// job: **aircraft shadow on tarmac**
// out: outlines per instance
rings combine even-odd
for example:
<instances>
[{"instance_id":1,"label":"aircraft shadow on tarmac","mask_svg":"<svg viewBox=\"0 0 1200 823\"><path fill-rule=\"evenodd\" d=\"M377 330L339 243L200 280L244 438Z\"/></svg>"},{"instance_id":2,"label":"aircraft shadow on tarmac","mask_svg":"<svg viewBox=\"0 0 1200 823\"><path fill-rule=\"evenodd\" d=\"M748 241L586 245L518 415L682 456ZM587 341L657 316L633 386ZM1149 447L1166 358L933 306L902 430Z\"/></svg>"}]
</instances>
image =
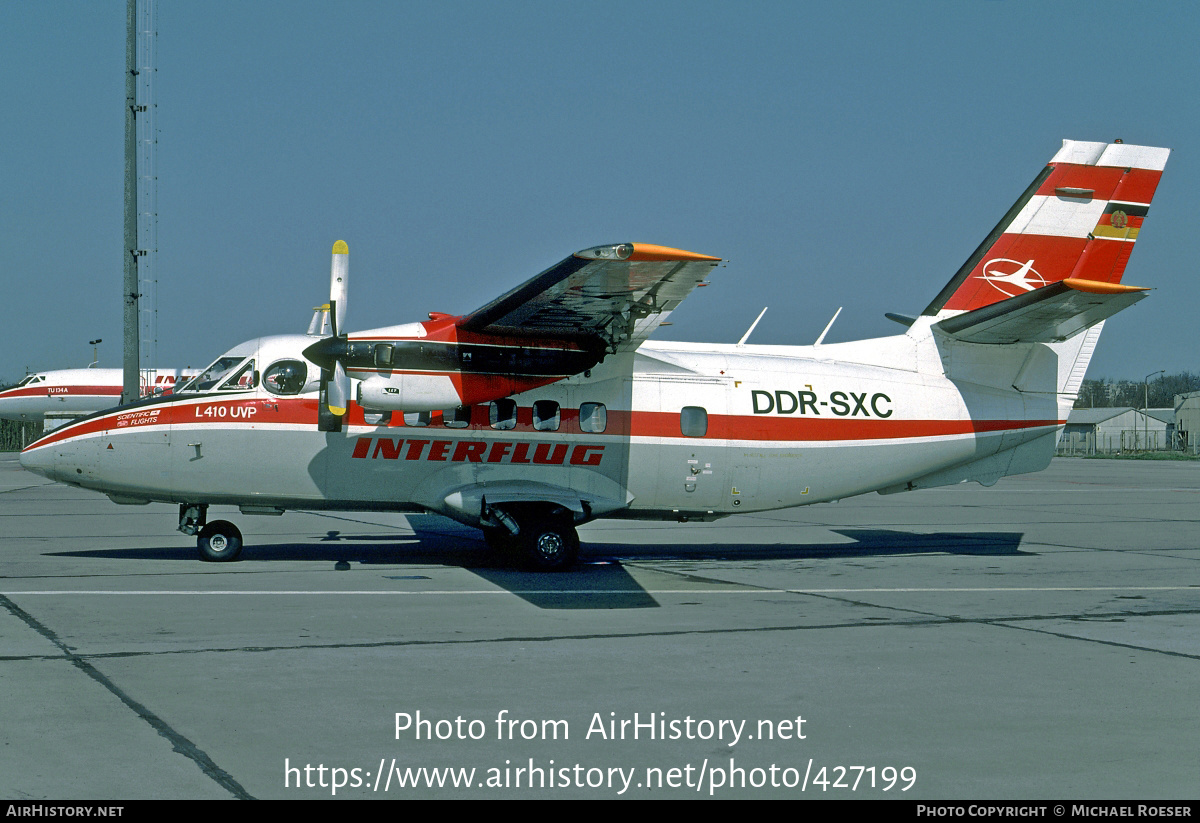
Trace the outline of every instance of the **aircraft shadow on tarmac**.
<instances>
[{"instance_id":1,"label":"aircraft shadow on tarmac","mask_svg":"<svg viewBox=\"0 0 1200 823\"><path fill-rule=\"evenodd\" d=\"M536 573L514 568L511 560L487 548L477 531L436 516L409 515L406 519L415 534L354 534L332 529L313 541L249 545L241 557L257 562L284 561L327 562L363 565L458 566L542 609L612 609L655 608L660 605L626 570L621 561L729 561L830 560L922 554L946 554L968 556L1031 556L1020 548L1023 532L947 532L924 534L882 529L832 529L853 542L825 543L726 543L716 544L660 543L639 545L584 542L578 567L566 573ZM48 553L53 556L197 561L194 551L178 546ZM384 575L395 580L418 579L416 574Z\"/></svg>"}]
</instances>

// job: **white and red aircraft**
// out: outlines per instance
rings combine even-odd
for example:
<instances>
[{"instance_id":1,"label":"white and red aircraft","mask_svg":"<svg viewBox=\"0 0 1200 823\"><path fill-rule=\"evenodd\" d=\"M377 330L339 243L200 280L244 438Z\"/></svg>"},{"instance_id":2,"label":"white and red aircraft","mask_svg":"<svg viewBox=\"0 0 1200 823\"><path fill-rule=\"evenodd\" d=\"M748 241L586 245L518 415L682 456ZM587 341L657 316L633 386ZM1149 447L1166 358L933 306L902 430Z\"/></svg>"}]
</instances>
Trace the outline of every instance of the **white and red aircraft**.
<instances>
[{"instance_id":1,"label":"white and red aircraft","mask_svg":"<svg viewBox=\"0 0 1200 823\"><path fill-rule=\"evenodd\" d=\"M173 395L103 412L51 432L22 452L22 466L56 480L104 492L117 503L177 502L182 532L196 535L204 559L233 560L242 548L241 533L227 521L205 522L209 504L233 504L248 514L300 509L419 511L436 512L482 529L490 544L517 550L536 569L569 566L579 550L576 525L598 517L699 520L838 499L873 491L892 493L1035 471L1047 467L1105 320L1146 295L1119 282L1170 152L1121 143L1067 142L918 318L897 318L909 327L897 336L837 344L781 346L645 342L670 311L709 275L719 258L635 242L579 251L467 316L431 315L428 321L350 334L343 332L348 249L340 240L334 247L329 336L269 336L237 345Z\"/></svg>"},{"instance_id":2,"label":"white and red aircraft","mask_svg":"<svg viewBox=\"0 0 1200 823\"><path fill-rule=\"evenodd\" d=\"M81 416L119 405L123 387L123 371L118 369L81 368L38 372L27 375L16 385L0 392L0 418L26 422L42 422L48 416ZM193 369L153 369L141 371L141 397L170 395L179 381L188 379L198 373Z\"/></svg>"}]
</instances>

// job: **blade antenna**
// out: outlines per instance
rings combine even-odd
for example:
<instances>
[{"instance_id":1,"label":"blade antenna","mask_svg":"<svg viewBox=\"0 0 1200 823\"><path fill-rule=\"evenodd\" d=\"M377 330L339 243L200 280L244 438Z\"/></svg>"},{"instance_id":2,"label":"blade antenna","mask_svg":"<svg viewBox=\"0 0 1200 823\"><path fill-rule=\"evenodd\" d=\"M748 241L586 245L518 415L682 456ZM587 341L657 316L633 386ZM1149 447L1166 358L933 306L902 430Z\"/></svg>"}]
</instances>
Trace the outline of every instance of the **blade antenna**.
<instances>
[{"instance_id":1,"label":"blade antenna","mask_svg":"<svg viewBox=\"0 0 1200 823\"><path fill-rule=\"evenodd\" d=\"M764 307L756 319L735 346L739 347L743 347L745 343L769 307Z\"/></svg>"},{"instance_id":2,"label":"blade antenna","mask_svg":"<svg viewBox=\"0 0 1200 823\"><path fill-rule=\"evenodd\" d=\"M821 345L828 332L831 328L839 315L843 307L839 307L829 322L814 343L814 347Z\"/></svg>"}]
</instances>

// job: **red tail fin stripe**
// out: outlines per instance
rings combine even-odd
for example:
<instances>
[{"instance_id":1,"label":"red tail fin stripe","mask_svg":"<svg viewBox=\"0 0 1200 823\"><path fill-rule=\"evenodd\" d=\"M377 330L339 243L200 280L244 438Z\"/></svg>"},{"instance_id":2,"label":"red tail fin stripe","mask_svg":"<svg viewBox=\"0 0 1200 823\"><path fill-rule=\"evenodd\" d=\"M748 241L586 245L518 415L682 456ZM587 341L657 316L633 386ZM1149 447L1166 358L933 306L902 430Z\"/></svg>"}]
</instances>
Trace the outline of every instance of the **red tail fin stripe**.
<instances>
[{"instance_id":1,"label":"red tail fin stripe","mask_svg":"<svg viewBox=\"0 0 1200 823\"><path fill-rule=\"evenodd\" d=\"M1070 276L1087 245L1086 237L1061 237L1038 235L1004 234L993 246L984 260L980 262L944 306L944 310L963 311L982 307L1006 298L1016 296Z\"/></svg>"},{"instance_id":2,"label":"red tail fin stripe","mask_svg":"<svg viewBox=\"0 0 1200 823\"><path fill-rule=\"evenodd\" d=\"M1091 190L1093 198L1100 200L1119 200L1132 203L1149 204L1163 173L1157 170L1113 168L1075 165L1058 165L1050 175L1039 187L1036 194L1050 197L1059 196L1057 189L1074 189Z\"/></svg>"},{"instance_id":3,"label":"red tail fin stripe","mask_svg":"<svg viewBox=\"0 0 1200 823\"><path fill-rule=\"evenodd\" d=\"M1044 196L1056 196L1056 188L1071 188L1092 190L1094 199L1107 200L1111 198L1125 173L1124 169L1068 164L1057 164L1050 175L1037 190L1036 194Z\"/></svg>"},{"instance_id":4,"label":"red tail fin stripe","mask_svg":"<svg viewBox=\"0 0 1200 823\"><path fill-rule=\"evenodd\" d=\"M1140 169L1131 169L1122 179L1110 199L1122 202L1148 205L1152 200L1161 177L1162 171L1148 171Z\"/></svg>"}]
</instances>

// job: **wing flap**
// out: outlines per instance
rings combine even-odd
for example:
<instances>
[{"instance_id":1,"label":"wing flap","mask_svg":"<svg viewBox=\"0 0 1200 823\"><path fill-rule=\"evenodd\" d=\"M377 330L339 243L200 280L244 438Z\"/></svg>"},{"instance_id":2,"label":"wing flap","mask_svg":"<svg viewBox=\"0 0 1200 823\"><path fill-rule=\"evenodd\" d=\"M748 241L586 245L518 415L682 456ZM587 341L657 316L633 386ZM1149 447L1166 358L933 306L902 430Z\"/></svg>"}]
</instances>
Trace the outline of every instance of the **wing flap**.
<instances>
[{"instance_id":1,"label":"wing flap","mask_svg":"<svg viewBox=\"0 0 1200 823\"><path fill-rule=\"evenodd\" d=\"M599 338L610 351L636 348L696 286L705 280L720 258L649 244L620 244L590 248L574 254L470 314L458 324L460 328L479 333L594 341Z\"/></svg>"},{"instance_id":2,"label":"wing flap","mask_svg":"<svg viewBox=\"0 0 1200 823\"><path fill-rule=\"evenodd\" d=\"M1023 342L1051 343L1067 339L1096 324L1147 296L1148 289L1103 282L1068 278L1044 287L977 309L953 316L934 324L934 328L960 341L989 344L1005 344Z\"/></svg>"}]
</instances>

